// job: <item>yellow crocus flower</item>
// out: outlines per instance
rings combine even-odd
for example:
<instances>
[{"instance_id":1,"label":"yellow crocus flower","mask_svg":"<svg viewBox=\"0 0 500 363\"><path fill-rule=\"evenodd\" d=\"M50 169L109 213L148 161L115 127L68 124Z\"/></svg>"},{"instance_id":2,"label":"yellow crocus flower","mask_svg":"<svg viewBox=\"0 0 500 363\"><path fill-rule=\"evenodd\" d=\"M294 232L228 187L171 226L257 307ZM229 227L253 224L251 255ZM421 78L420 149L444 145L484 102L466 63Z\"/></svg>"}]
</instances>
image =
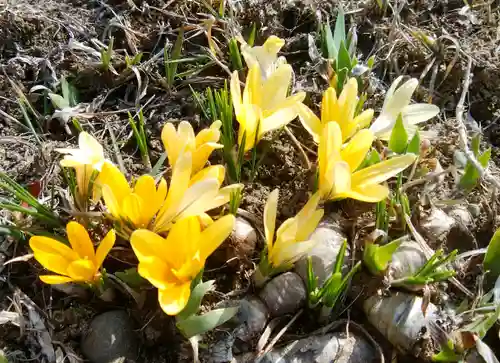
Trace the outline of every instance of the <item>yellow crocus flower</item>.
<instances>
[{"instance_id":1,"label":"yellow crocus flower","mask_svg":"<svg viewBox=\"0 0 500 363\"><path fill-rule=\"evenodd\" d=\"M315 193L296 216L288 219L282 223L275 233L277 209L279 189L275 189L269 196L264 209L264 220L265 234L267 249L267 262L270 266L272 270L278 270L282 271L289 268L299 259L306 254L309 249L313 247L315 242L309 239L310 235L316 228L324 213L323 209L317 209L320 198L319 193ZM262 273L269 268L265 268L260 271Z\"/></svg>"},{"instance_id":2,"label":"yellow crocus flower","mask_svg":"<svg viewBox=\"0 0 500 363\"><path fill-rule=\"evenodd\" d=\"M373 133L367 129L362 130L355 134L347 145L342 149L342 135L340 126L335 122L330 122L325 125L320 139L318 151L319 175L319 191L323 200L329 200L349 198L367 202L378 202L388 197L389 191L387 186L380 184L404 170L414 162L416 156L412 154L397 156L360 170L357 170L363 161L372 144L374 137Z\"/></svg>"},{"instance_id":3,"label":"yellow crocus flower","mask_svg":"<svg viewBox=\"0 0 500 363\"><path fill-rule=\"evenodd\" d=\"M263 78L265 79L269 78L279 65L286 63L286 59L283 57L278 57L278 53L285 44L284 40L273 35L266 40L262 46L258 46L250 47L242 38L240 39L241 45L241 52L248 68L250 68L257 64L260 68Z\"/></svg>"},{"instance_id":4,"label":"yellow crocus flower","mask_svg":"<svg viewBox=\"0 0 500 363\"><path fill-rule=\"evenodd\" d=\"M171 228L166 239L148 230L142 229L134 231L131 237L131 245L139 261L138 273L158 289L158 297L159 303L164 312L169 315L176 315L184 309L190 297L192 281L202 269L208 256L213 253L229 235L233 229L235 217L231 215L227 215L212 223L202 230L198 217L190 217L179 220Z\"/></svg>"},{"instance_id":5,"label":"yellow crocus flower","mask_svg":"<svg viewBox=\"0 0 500 363\"><path fill-rule=\"evenodd\" d=\"M195 136L193 128L189 122L181 121L176 131L174 124L170 123L166 123L163 128L161 136L168 158L170 166L173 167L181 154L184 152L192 152L192 172L193 174L201 170L206 164L211 153L216 149L224 147L219 143L221 122L217 121L213 122L210 127L202 130Z\"/></svg>"},{"instance_id":6,"label":"yellow crocus flower","mask_svg":"<svg viewBox=\"0 0 500 363\"><path fill-rule=\"evenodd\" d=\"M263 79L261 70L259 64L255 64L249 69L243 94L241 94L240 83L237 70L232 74L230 85L231 95L236 117L239 124L238 144L242 146L243 136L246 132L245 151L252 149L257 142L267 133L285 126L297 116L298 110L298 105L305 99L305 92L299 92L290 96L286 96L291 85L293 71L289 64L281 64L277 68L267 79Z\"/></svg>"},{"instance_id":7,"label":"yellow crocus flower","mask_svg":"<svg viewBox=\"0 0 500 363\"><path fill-rule=\"evenodd\" d=\"M79 147L76 149L68 149L64 148L54 149L58 152L66 154L60 163L61 166L74 168L76 176L77 190L79 198L77 202L81 208L85 209L85 206L88 199L89 185L94 171L100 172L105 163L112 163L105 158L103 148L95 138L86 132L80 132L78 139L78 143ZM97 188L92 188L94 201L100 198Z\"/></svg>"},{"instance_id":8,"label":"yellow crocus flower","mask_svg":"<svg viewBox=\"0 0 500 363\"><path fill-rule=\"evenodd\" d=\"M44 283L51 284L61 284L71 282L79 282L94 283L101 277L99 270L105 258L114 245L115 239L115 231L111 229L99 244L98 248L94 252L94 246L85 228L77 222L68 222L66 229L70 247L52 238L41 236L34 236L30 238L29 244L34 253L35 259L45 268L57 275L41 275L40 278Z\"/></svg>"},{"instance_id":9,"label":"yellow crocus flower","mask_svg":"<svg viewBox=\"0 0 500 363\"><path fill-rule=\"evenodd\" d=\"M100 184L104 202L108 211L116 220L124 222L128 227L133 229L142 228L148 228L152 220L162 205L167 195L167 182L162 177L157 186L153 177L149 175L144 175L138 178L132 189L126 178L115 165L109 164L105 164L99 177L98 182Z\"/></svg>"},{"instance_id":10,"label":"yellow crocus flower","mask_svg":"<svg viewBox=\"0 0 500 363\"><path fill-rule=\"evenodd\" d=\"M299 118L306 129L313 137L315 142L319 142L320 136L324 125L330 122L337 122L342 132L343 142L349 139L360 129L368 127L373 117L374 112L373 109L367 109L357 116L354 116L358 101L358 84L356 78L350 78L338 98L335 90L332 86L324 92L321 105L321 119L316 116L313 111L303 104L298 104Z\"/></svg>"},{"instance_id":11,"label":"yellow crocus flower","mask_svg":"<svg viewBox=\"0 0 500 363\"><path fill-rule=\"evenodd\" d=\"M174 166L168 194L153 223L152 230L157 233L162 233L168 231L174 222L177 220L191 216L199 216L210 210L221 206L229 202L232 194L244 187L240 184L234 184L221 188L221 185L224 179L225 170L223 166L219 165L206 168L191 177L191 153L188 152L181 155Z\"/></svg>"}]
</instances>

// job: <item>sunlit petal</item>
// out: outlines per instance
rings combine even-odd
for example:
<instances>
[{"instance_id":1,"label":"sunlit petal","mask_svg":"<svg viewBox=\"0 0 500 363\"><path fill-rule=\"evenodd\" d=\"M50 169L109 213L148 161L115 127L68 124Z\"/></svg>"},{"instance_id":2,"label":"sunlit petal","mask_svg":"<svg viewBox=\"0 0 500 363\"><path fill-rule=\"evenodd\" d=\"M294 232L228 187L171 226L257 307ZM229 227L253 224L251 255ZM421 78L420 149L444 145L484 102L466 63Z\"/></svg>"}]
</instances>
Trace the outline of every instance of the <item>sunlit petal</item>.
<instances>
[{"instance_id":1,"label":"sunlit petal","mask_svg":"<svg viewBox=\"0 0 500 363\"><path fill-rule=\"evenodd\" d=\"M235 113L237 116L241 113L240 112L242 101L240 82L239 80L238 71L234 71L231 76L230 82L230 86L231 98Z\"/></svg>"},{"instance_id":2,"label":"sunlit petal","mask_svg":"<svg viewBox=\"0 0 500 363\"><path fill-rule=\"evenodd\" d=\"M370 148L373 142L374 136L372 132L366 129L363 129L354 135L353 137L343 150L341 150L341 159L348 163L351 171L355 171L365 159L366 155Z\"/></svg>"},{"instance_id":3,"label":"sunlit petal","mask_svg":"<svg viewBox=\"0 0 500 363\"><path fill-rule=\"evenodd\" d=\"M174 284L169 285L168 288L158 291L158 298L160 306L165 313L169 315L175 315L182 311L188 302L191 290L190 287L190 281L180 285Z\"/></svg>"},{"instance_id":4,"label":"sunlit petal","mask_svg":"<svg viewBox=\"0 0 500 363\"><path fill-rule=\"evenodd\" d=\"M351 181L353 189L374 184L378 184L396 175L405 169L413 163L416 157L414 154L406 154L389 159L360 170L354 173Z\"/></svg>"},{"instance_id":5,"label":"sunlit petal","mask_svg":"<svg viewBox=\"0 0 500 363\"><path fill-rule=\"evenodd\" d=\"M113 194L118 201L120 201L131 192L128 182L126 178L120 171L117 167L109 163L105 163L99 176L99 182L103 185L101 186L107 185L112 189Z\"/></svg>"},{"instance_id":6,"label":"sunlit petal","mask_svg":"<svg viewBox=\"0 0 500 363\"><path fill-rule=\"evenodd\" d=\"M351 189L351 170L348 164L344 161L340 161L333 165L333 180L334 178L333 192L334 194L343 193Z\"/></svg>"},{"instance_id":7,"label":"sunlit petal","mask_svg":"<svg viewBox=\"0 0 500 363\"><path fill-rule=\"evenodd\" d=\"M204 230L202 232L200 238L200 243L199 247L200 251L200 259L202 263L225 241L232 231L234 226L235 218L231 213L219 219L210 225Z\"/></svg>"},{"instance_id":8,"label":"sunlit petal","mask_svg":"<svg viewBox=\"0 0 500 363\"><path fill-rule=\"evenodd\" d=\"M60 255L52 254L41 252L34 250L34 257L43 267L52 272L63 275L67 275L67 271L68 267L72 260L67 259Z\"/></svg>"},{"instance_id":9,"label":"sunlit petal","mask_svg":"<svg viewBox=\"0 0 500 363\"><path fill-rule=\"evenodd\" d=\"M93 260L95 257L94 247L89 235L87 231L83 226L76 222L72 221L67 224L66 228L68 239L70 243L72 248L79 256L79 258L83 259L87 258Z\"/></svg>"},{"instance_id":10,"label":"sunlit petal","mask_svg":"<svg viewBox=\"0 0 500 363\"><path fill-rule=\"evenodd\" d=\"M440 110L436 105L430 104L419 103L419 104L408 105L404 109L402 114L404 122L410 125L415 125L429 120L439 114Z\"/></svg>"},{"instance_id":11,"label":"sunlit petal","mask_svg":"<svg viewBox=\"0 0 500 363\"><path fill-rule=\"evenodd\" d=\"M418 79L412 78L399 87L390 98L383 109L382 113L390 115L391 118L396 118L398 114L402 112L404 108L408 106L410 102L412 96L414 92L418 85Z\"/></svg>"},{"instance_id":12,"label":"sunlit petal","mask_svg":"<svg viewBox=\"0 0 500 363\"><path fill-rule=\"evenodd\" d=\"M97 268L91 260L76 260L69 264L67 271L67 273L73 280L78 281L85 281L89 282L95 279L96 271L97 273Z\"/></svg>"},{"instance_id":13,"label":"sunlit petal","mask_svg":"<svg viewBox=\"0 0 500 363\"><path fill-rule=\"evenodd\" d=\"M71 278L66 276L56 275L40 275L39 277L41 281L47 284L62 284L71 282L74 280Z\"/></svg>"},{"instance_id":14,"label":"sunlit petal","mask_svg":"<svg viewBox=\"0 0 500 363\"><path fill-rule=\"evenodd\" d=\"M102 265L105 259L111 250L114 245L116 238L116 234L114 230L112 228L101 241L99 245L96 250L95 257L95 265L98 270Z\"/></svg>"},{"instance_id":15,"label":"sunlit petal","mask_svg":"<svg viewBox=\"0 0 500 363\"><path fill-rule=\"evenodd\" d=\"M265 234L267 245L268 251L272 251L272 244L274 236L276 221L277 208L278 204L279 190L275 189L270 193L265 206L264 211L264 224Z\"/></svg>"},{"instance_id":16,"label":"sunlit petal","mask_svg":"<svg viewBox=\"0 0 500 363\"><path fill-rule=\"evenodd\" d=\"M339 112L338 108L337 99L337 95L335 89L332 87L330 87L324 92L321 104L321 123L325 124L332 121L338 121L337 118Z\"/></svg>"},{"instance_id":17,"label":"sunlit petal","mask_svg":"<svg viewBox=\"0 0 500 363\"><path fill-rule=\"evenodd\" d=\"M270 109L276 107L286 99L287 93L291 83L293 71L291 66L288 64L283 64L274 71L267 80L263 83L262 90L262 100L261 107L264 109Z\"/></svg>"},{"instance_id":18,"label":"sunlit petal","mask_svg":"<svg viewBox=\"0 0 500 363\"><path fill-rule=\"evenodd\" d=\"M298 241L302 241L307 240L314 231L323 217L325 211L321 209L319 210L315 210L310 217L300 224L300 227L297 232L296 239Z\"/></svg>"},{"instance_id":19,"label":"sunlit petal","mask_svg":"<svg viewBox=\"0 0 500 363\"><path fill-rule=\"evenodd\" d=\"M146 279L154 286L159 289L166 289L171 284L176 282L176 279L172 272L170 268L164 261L157 257L151 255L147 260L143 260L139 262L138 266L138 270L139 275Z\"/></svg>"},{"instance_id":20,"label":"sunlit petal","mask_svg":"<svg viewBox=\"0 0 500 363\"><path fill-rule=\"evenodd\" d=\"M152 231L144 229L138 229L133 232L131 236L130 241L133 250L139 261L144 261L153 256L161 257L167 264L174 262L173 266L179 265L179 262L177 262L176 255L172 253L172 249L167 246L165 239Z\"/></svg>"},{"instance_id":21,"label":"sunlit petal","mask_svg":"<svg viewBox=\"0 0 500 363\"><path fill-rule=\"evenodd\" d=\"M383 200L388 197L389 193L388 187L383 185L377 184L372 184L367 186L357 187L339 196L345 198L350 198L366 202L375 203Z\"/></svg>"},{"instance_id":22,"label":"sunlit petal","mask_svg":"<svg viewBox=\"0 0 500 363\"><path fill-rule=\"evenodd\" d=\"M312 135L315 142L319 143L319 135L321 134L322 126L321 120L317 117L315 113L308 107L301 103L300 102L297 106L298 115L301 122L304 128Z\"/></svg>"}]
</instances>

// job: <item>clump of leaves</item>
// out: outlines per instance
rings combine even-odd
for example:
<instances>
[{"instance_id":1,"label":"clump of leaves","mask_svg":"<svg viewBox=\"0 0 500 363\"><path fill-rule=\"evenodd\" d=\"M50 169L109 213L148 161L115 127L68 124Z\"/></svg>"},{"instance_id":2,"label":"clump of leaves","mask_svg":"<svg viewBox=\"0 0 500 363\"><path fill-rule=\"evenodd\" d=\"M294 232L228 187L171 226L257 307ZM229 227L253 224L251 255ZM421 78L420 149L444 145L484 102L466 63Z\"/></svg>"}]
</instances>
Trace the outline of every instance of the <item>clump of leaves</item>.
<instances>
[{"instance_id":1,"label":"clump of leaves","mask_svg":"<svg viewBox=\"0 0 500 363\"><path fill-rule=\"evenodd\" d=\"M371 69L374 63L374 57L368 60L366 65L360 64L356 55L357 39L356 27L352 27L346 34L345 27L345 16L342 8L339 6L333 34L328 20L321 28L321 47L323 54L330 62L333 72L330 83L332 87L335 87L337 92L340 93L347 79L351 77L360 77Z\"/></svg>"},{"instance_id":2,"label":"clump of leaves","mask_svg":"<svg viewBox=\"0 0 500 363\"><path fill-rule=\"evenodd\" d=\"M184 36L183 29L182 26L179 30L178 35L174 44L170 50L165 44L164 51L164 68L165 76L163 80L164 85L167 89L171 90L174 86L174 82L177 76L177 71L179 62L181 57L182 47L184 40Z\"/></svg>"},{"instance_id":3,"label":"clump of leaves","mask_svg":"<svg viewBox=\"0 0 500 363\"><path fill-rule=\"evenodd\" d=\"M416 273L410 276L406 276L399 279L390 281L391 286L400 287L404 286L409 287L423 286L434 283L447 280L456 275L456 271L445 267L456 258L458 251L454 249L450 254L445 254L443 250L439 249L431 257Z\"/></svg>"},{"instance_id":4,"label":"clump of leaves","mask_svg":"<svg viewBox=\"0 0 500 363\"><path fill-rule=\"evenodd\" d=\"M149 156L148 146L147 141L147 137L145 132L144 125L145 124L142 109L140 109L138 113L138 119L136 122L134 117L128 112L129 125L130 124L140 152L143 162L147 168L151 169L152 165Z\"/></svg>"},{"instance_id":5,"label":"clump of leaves","mask_svg":"<svg viewBox=\"0 0 500 363\"><path fill-rule=\"evenodd\" d=\"M384 245L380 245L372 241L368 241L364 248L363 255L363 262L369 271L374 275L382 275L386 271L394 253L403 241L403 237L392 241Z\"/></svg>"},{"instance_id":6,"label":"clump of leaves","mask_svg":"<svg viewBox=\"0 0 500 363\"><path fill-rule=\"evenodd\" d=\"M308 259L307 281L308 299L309 308L315 308L321 305L321 320L327 319L330 316L332 311L336 306L337 302L341 299L346 289L349 282L354 275L361 267L361 261L358 262L347 274L343 275L342 270L344 263L347 246L347 240L344 241L335 260L334 268L331 274L324 282L321 287L318 284L318 279L313 270L312 261L310 257Z\"/></svg>"}]
</instances>

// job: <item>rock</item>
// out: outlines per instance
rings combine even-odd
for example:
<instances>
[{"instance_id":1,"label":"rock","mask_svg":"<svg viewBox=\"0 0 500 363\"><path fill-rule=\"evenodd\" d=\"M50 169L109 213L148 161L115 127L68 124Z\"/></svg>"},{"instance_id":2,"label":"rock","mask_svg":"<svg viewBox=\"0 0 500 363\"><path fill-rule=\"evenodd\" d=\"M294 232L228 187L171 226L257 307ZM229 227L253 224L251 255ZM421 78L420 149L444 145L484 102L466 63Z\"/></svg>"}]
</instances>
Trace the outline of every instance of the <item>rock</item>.
<instances>
[{"instance_id":1,"label":"rock","mask_svg":"<svg viewBox=\"0 0 500 363\"><path fill-rule=\"evenodd\" d=\"M460 224L464 227L470 227L473 223L473 219L472 215L466 207L465 207L460 206L453 209L448 213L450 217L452 217L456 222Z\"/></svg>"},{"instance_id":2,"label":"rock","mask_svg":"<svg viewBox=\"0 0 500 363\"><path fill-rule=\"evenodd\" d=\"M235 337L247 342L251 342L254 338L258 337L265 327L270 314L268 309L264 303L258 298L254 296L250 296L240 301L239 310L235 318L239 324L234 333Z\"/></svg>"},{"instance_id":3,"label":"rock","mask_svg":"<svg viewBox=\"0 0 500 363\"><path fill-rule=\"evenodd\" d=\"M341 231L341 229L336 222L331 217L321 222L311 236L317 243L308 253L312 260L313 271L318 278L318 282L320 287L329 275L330 275L334 265L336 258L344 240L346 238ZM305 283L307 280L307 256L299 260L295 265L295 271L302 279ZM348 253L346 253L346 258L348 257Z\"/></svg>"},{"instance_id":4,"label":"rock","mask_svg":"<svg viewBox=\"0 0 500 363\"><path fill-rule=\"evenodd\" d=\"M429 344L436 344L436 341L432 342L432 338L437 339L436 329L439 329L438 314L438 309L434 304L430 303L425 307L425 316L423 313L423 298L402 292L397 292L387 296L374 295L365 300L363 305L363 309L370 323L390 342L401 351L408 353L412 353L412 347L415 347L422 339L422 334L427 332L431 338ZM425 351L424 347L421 351Z\"/></svg>"},{"instance_id":5,"label":"rock","mask_svg":"<svg viewBox=\"0 0 500 363\"><path fill-rule=\"evenodd\" d=\"M349 335L337 332L328 334L321 336L313 336L293 342L282 348L272 350L261 358L260 363L362 363L366 363L374 361L375 354L373 349L370 344L363 339L351 333ZM249 363L255 361L255 356L252 354L246 354L235 358L236 363Z\"/></svg>"},{"instance_id":6,"label":"rock","mask_svg":"<svg viewBox=\"0 0 500 363\"><path fill-rule=\"evenodd\" d=\"M287 314L294 313L305 304L307 295L306 288L300 276L292 272L286 272L272 279L262 290L259 295L259 296L266 305L273 317L281 316Z\"/></svg>"},{"instance_id":7,"label":"rock","mask_svg":"<svg viewBox=\"0 0 500 363\"><path fill-rule=\"evenodd\" d=\"M256 231L250 223L245 219L240 217L236 217L235 224L232 232L228 239L229 243L226 252L226 260L230 260L235 258L240 259L248 260L253 256L257 241L257 235Z\"/></svg>"},{"instance_id":8,"label":"rock","mask_svg":"<svg viewBox=\"0 0 500 363\"><path fill-rule=\"evenodd\" d=\"M435 242L440 242L444 241L447 237L450 231L456 223L454 219L447 214L442 210L437 208L433 208L430 214L422 219L420 222L420 227L425 237L427 237L430 241Z\"/></svg>"},{"instance_id":9,"label":"rock","mask_svg":"<svg viewBox=\"0 0 500 363\"><path fill-rule=\"evenodd\" d=\"M137 359L138 343L133 328L131 320L126 312L117 310L103 313L95 317L90 324L88 332L83 338L81 344L81 349L84 355L93 363L116 363L127 359L132 360Z\"/></svg>"}]
</instances>

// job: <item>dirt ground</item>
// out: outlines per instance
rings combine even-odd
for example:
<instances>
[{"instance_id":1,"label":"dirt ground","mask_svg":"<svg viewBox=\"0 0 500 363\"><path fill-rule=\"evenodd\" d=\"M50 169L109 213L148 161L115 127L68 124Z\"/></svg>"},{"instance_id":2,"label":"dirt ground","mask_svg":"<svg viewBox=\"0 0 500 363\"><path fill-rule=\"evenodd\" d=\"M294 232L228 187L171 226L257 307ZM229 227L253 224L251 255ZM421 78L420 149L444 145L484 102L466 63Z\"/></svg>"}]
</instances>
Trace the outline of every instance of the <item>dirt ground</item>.
<instances>
[{"instance_id":1,"label":"dirt ground","mask_svg":"<svg viewBox=\"0 0 500 363\"><path fill-rule=\"evenodd\" d=\"M183 56L195 58L206 53L208 45L203 22L211 16L210 1L116 0L101 1L73 0L7 0L0 7L0 170L24 185L41 184L40 197L60 193L62 179L56 147L74 147L77 133L75 126L51 117L54 110L40 86L57 90L61 77L66 77L77 91L82 110L81 125L101 141L113 161L119 156L130 175L137 175L145 171L128 122L127 111L134 112L137 101L143 106L152 164L157 162L163 151L159 135L165 121L189 120L197 129L209 126L189 88L202 92L208 86L221 88L228 76L227 40L238 31L246 36L255 22L258 30L256 44L261 44L271 33L287 40L283 52L295 70L296 89L308 91L308 104L315 109L326 84L318 73L322 65L313 64L309 56L308 35L316 35L320 19L333 18L338 1L228 0L227 5L234 13L231 21L217 20L212 31L221 51L220 62L210 62L202 71L179 80L173 89L166 89L162 83L164 45L174 43L180 26L186 27ZM453 156L459 145L455 115L468 58L473 60L472 79L467 99L467 128L482 131L484 146L493 145L493 163L500 163L500 12L495 1L483 1L465 13L463 0L430 0L398 1L383 13L373 1L344 1L347 27L357 26L359 55L362 61L375 56L375 66L369 78L369 107L380 109L385 91L394 79L402 74L420 79L420 86L414 101L425 102L432 100L443 112L426 127L438 131L438 137L432 141L432 151L444 170L453 163ZM134 320L141 343L140 362L170 362L187 361L190 348L176 332L173 320L160 312L151 289L143 292L147 302L141 310L126 293L108 303L93 297L75 299L42 284L36 277L42 268L32 260L0 266L0 310L17 306L25 293L38 308L53 341L78 362L81 355L79 343L93 315L125 305ZM314 180L314 165L308 169L297 147L283 131L271 145L255 181L247 183L241 207L260 221L268 192L280 187L280 220L293 216L305 202ZM460 235L444 244L445 249L459 248L460 252L486 246L500 222L496 214L498 200L486 182L472 193L462 196L451 192L448 180L430 193L435 201L460 200L480 207L480 213L466 238ZM225 298L250 289L250 276L258 251L241 265L220 264L215 255L207 267L208 274L217 280L218 290ZM9 352L13 362L33 360L37 349L29 334L10 324L0 324L0 349ZM345 201L327 207L342 214L349 232L373 218L373 207ZM76 49L76 42L92 47L100 41L107 44L111 35L114 39L116 74L102 71L93 54ZM0 256L9 259L29 253L27 242L0 235ZM314 142L295 120L290 127L312 163L316 161ZM141 88L135 75L126 69L124 56L143 52L140 66ZM26 97L34 109L28 116L40 140L34 136L20 106L21 97ZM130 262L112 253L113 269L130 268ZM426 46L416 35L423 32L436 40L433 47ZM179 64L180 71L189 71L200 65L196 62ZM476 275L472 274L465 283L474 290ZM496 166L488 170L498 178ZM417 189L412 196L417 201L420 197ZM416 208L425 212L427 207L423 204ZM213 1L213 8L218 10L218 2ZM9 216L2 211L2 219Z\"/></svg>"}]
</instances>

